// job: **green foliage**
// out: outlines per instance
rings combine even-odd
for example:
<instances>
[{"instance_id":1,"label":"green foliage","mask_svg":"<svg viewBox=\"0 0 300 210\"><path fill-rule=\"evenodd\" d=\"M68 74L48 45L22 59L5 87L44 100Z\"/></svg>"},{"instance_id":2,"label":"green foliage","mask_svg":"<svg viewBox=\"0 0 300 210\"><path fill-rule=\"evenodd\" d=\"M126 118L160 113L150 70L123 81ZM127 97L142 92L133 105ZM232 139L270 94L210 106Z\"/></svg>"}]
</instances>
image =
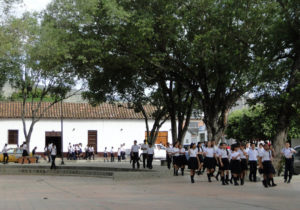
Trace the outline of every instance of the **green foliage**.
<instances>
[{"instance_id":1,"label":"green foliage","mask_svg":"<svg viewBox=\"0 0 300 210\"><path fill-rule=\"evenodd\" d=\"M233 138L241 141L248 140L272 140L276 133L277 123L277 113L270 113L267 108L261 105L258 105L247 109L239 110L232 112L229 116L228 121L228 125L225 131L227 138ZM299 137L300 133L299 118L294 118L289 128L288 137L289 139Z\"/></svg>"},{"instance_id":2,"label":"green foliage","mask_svg":"<svg viewBox=\"0 0 300 210\"><path fill-rule=\"evenodd\" d=\"M30 91L29 90L28 95L26 99L26 102L40 102L42 97L42 100L44 102L54 102L55 100L55 98L48 95L42 96L43 92L43 90L42 89L38 89L34 92ZM16 92L14 92L9 99L11 101L23 101L23 96L24 96L22 92L20 91Z\"/></svg>"}]
</instances>

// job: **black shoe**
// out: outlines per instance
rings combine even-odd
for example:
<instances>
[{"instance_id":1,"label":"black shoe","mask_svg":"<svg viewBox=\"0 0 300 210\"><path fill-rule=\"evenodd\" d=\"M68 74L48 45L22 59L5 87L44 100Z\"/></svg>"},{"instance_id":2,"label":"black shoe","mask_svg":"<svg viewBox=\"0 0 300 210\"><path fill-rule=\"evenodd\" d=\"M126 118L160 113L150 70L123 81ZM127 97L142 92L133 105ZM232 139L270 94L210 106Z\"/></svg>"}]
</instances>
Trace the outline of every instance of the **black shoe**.
<instances>
[{"instance_id":1,"label":"black shoe","mask_svg":"<svg viewBox=\"0 0 300 210\"><path fill-rule=\"evenodd\" d=\"M242 185L244 185L244 179L240 179L241 186Z\"/></svg>"},{"instance_id":2,"label":"black shoe","mask_svg":"<svg viewBox=\"0 0 300 210\"><path fill-rule=\"evenodd\" d=\"M274 183L272 183L271 187L274 187L278 185Z\"/></svg>"},{"instance_id":3,"label":"black shoe","mask_svg":"<svg viewBox=\"0 0 300 210\"><path fill-rule=\"evenodd\" d=\"M229 180L231 184L233 184L232 179Z\"/></svg>"},{"instance_id":4,"label":"black shoe","mask_svg":"<svg viewBox=\"0 0 300 210\"><path fill-rule=\"evenodd\" d=\"M194 178L195 177L191 176L191 183L195 183Z\"/></svg>"},{"instance_id":5,"label":"black shoe","mask_svg":"<svg viewBox=\"0 0 300 210\"><path fill-rule=\"evenodd\" d=\"M284 183L288 182L287 181L287 179L284 179Z\"/></svg>"},{"instance_id":6,"label":"black shoe","mask_svg":"<svg viewBox=\"0 0 300 210\"><path fill-rule=\"evenodd\" d=\"M286 182L289 183L291 182L291 179L290 179Z\"/></svg>"},{"instance_id":7,"label":"black shoe","mask_svg":"<svg viewBox=\"0 0 300 210\"><path fill-rule=\"evenodd\" d=\"M266 180L263 180L262 183L265 188L269 188L268 187Z\"/></svg>"}]
</instances>

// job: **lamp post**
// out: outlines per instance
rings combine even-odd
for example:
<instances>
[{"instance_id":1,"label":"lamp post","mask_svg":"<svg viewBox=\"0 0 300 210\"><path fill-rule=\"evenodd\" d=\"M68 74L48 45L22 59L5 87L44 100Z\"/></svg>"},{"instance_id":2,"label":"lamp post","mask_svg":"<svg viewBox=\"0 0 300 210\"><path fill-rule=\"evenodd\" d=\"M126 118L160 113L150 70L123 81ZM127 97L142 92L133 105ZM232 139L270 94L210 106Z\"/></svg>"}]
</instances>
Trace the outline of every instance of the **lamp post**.
<instances>
[{"instance_id":1,"label":"lamp post","mask_svg":"<svg viewBox=\"0 0 300 210\"><path fill-rule=\"evenodd\" d=\"M62 99L60 105L61 103L61 153L62 157L61 161L61 165L62 165L66 164L64 163L63 150L63 142L64 144L63 137L63 101Z\"/></svg>"}]
</instances>

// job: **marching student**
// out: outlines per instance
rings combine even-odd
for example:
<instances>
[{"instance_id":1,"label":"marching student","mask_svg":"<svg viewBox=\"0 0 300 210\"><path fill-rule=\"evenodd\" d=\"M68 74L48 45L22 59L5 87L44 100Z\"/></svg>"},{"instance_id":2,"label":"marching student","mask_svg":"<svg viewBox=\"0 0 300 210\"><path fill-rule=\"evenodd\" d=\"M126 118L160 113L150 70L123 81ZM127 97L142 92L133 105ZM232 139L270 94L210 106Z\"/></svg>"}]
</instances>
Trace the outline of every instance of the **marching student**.
<instances>
[{"instance_id":1,"label":"marching student","mask_svg":"<svg viewBox=\"0 0 300 210\"><path fill-rule=\"evenodd\" d=\"M111 147L110 156L111 154L111 162L114 162L114 149L115 148Z\"/></svg>"},{"instance_id":2,"label":"marching student","mask_svg":"<svg viewBox=\"0 0 300 210\"><path fill-rule=\"evenodd\" d=\"M170 146L169 142L167 142L166 150L166 154L167 166L170 171L172 159L172 148Z\"/></svg>"},{"instance_id":3,"label":"marching student","mask_svg":"<svg viewBox=\"0 0 300 210\"><path fill-rule=\"evenodd\" d=\"M290 143L288 141L285 143L285 147L281 150L281 154L284 156L285 160L285 167L284 178L284 182L290 183L293 175L294 170L293 165L294 160L293 155L297 152L292 148L290 147ZM287 178L287 177L289 177L288 181Z\"/></svg>"},{"instance_id":4,"label":"marching student","mask_svg":"<svg viewBox=\"0 0 300 210\"><path fill-rule=\"evenodd\" d=\"M22 155L22 164L24 164L24 160L27 155L28 157L27 145L25 141L24 140L22 147L23 150Z\"/></svg>"},{"instance_id":5,"label":"marching student","mask_svg":"<svg viewBox=\"0 0 300 210\"><path fill-rule=\"evenodd\" d=\"M71 160L72 158L72 146L70 142L68 148L67 160Z\"/></svg>"},{"instance_id":6,"label":"marching student","mask_svg":"<svg viewBox=\"0 0 300 210\"><path fill-rule=\"evenodd\" d=\"M149 145L147 149L147 168L151 169L153 168L152 164L154 155L154 148L152 144L153 143L149 143Z\"/></svg>"},{"instance_id":7,"label":"marching student","mask_svg":"<svg viewBox=\"0 0 300 210\"><path fill-rule=\"evenodd\" d=\"M173 159L174 175L174 176L178 176L179 164L179 150L178 145L179 147L179 142L176 142L174 146L172 151Z\"/></svg>"},{"instance_id":8,"label":"marching student","mask_svg":"<svg viewBox=\"0 0 300 210\"><path fill-rule=\"evenodd\" d=\"M145 139L144 142L141 146L142 153L143 163L143 168L147 167L146 166L147 154L148 147L147 142Z\"/></svg>"},{"instance_id":9,"label":"marching student","mask_svg":"<svg viewBox=\"0 0 300 210\"><path fill-rule=\"evenodd\" d=\"M241 165L240 182L241 185L244 185L244 178L248 169L247 157L248 155L246 151L245 150L245 146L246 146L243 142L240 147L239 153L240 152Z\"/></svg>"},{"instance_id":10,"label":"marching student","mask_svg":"<svg viewBox=\"0 0 300 210\"><path fill-rule=\"evenodd\" d=\"M178 165L180 169L181 167L181 172L182 176L184 176L184 172L185 166L187 162L186 156L185 154L185 150L182 146L182 144L179 144L179 163Z\"/></svg>"},{"instance_id":11,"label":"marching student","mask_svg":"<svg viewBox=\"0 0 300 210\"><path fill-rule=\"evenodd\" d=\"M118 158L118 162L121 162L121 148L118 148L117 153Z\"/></svg>"},{"instance_id":12,"label":"marching student","mask_svg":"<svg viewBox=\"0 0 300 210\"><path fill-rule=\"evenodd\" d=\"M272 158L274 157L271 150L270 149L268 144L265 144L264 146L264 150L260 153L259 154L259 166L263 171L263 175L264 179L262 182L264 187L273 186L271 187L277 186L274 182L273 175L274 169L272 163ZM270 183L271 181L271 185Z\"/></svg>"},{"instance_id":13,"label":"marching student","mask_svg":"<svg viewBox=\"0 0 300 210\"><path fill-rule=\"evenodd\" d=\"M234 185L237 186L239 185L237 181L239 176L241 172L241 166L240 157L241 153L239 152L240 146L237 144L233 145L232 144L233 150L233 152L231 154L231 173L234 180Z\"/></svg>"},{"instance_id":14,"label":"marching student","mask_svg":"<svg viewBox=\"0 0 300 210\"><path fill-rule=\"evenodd\" d=\"M137 162L137 166L138 170L140 168L139 159L139 151L140 147L137 144L137 140L134 140L134 145L132 145L131 150L131 154L133 165L132 163L133 169L135 169L135 165Z\"/></svg>"},{"instance_id":15,"label":"marching student","mask_svg":"<svg viewBox=\"0 0 300 210\"><path fill-rule=\"evenodd\" d=\"M253 143L252 142L251 147L248 151L248 160L250 168L249 178L250 182L256 182L257 178L256 173L257 175L257 163L258 151L255 147L255 143Z\"/></svg>"},{"instance_id":16,"label":"marching student","mask_svg":"<svg viewBox=\"0 0 300 210\"><path fill-rule=\"evenodd\" d=\"M215 150L210 140L209 142L208 140L207 147L204 152L205 159L206 163L207 172L208 182L211 182L211 178L213 175L215 167L215 162L216 162L215 158L216 154Z\"/></svg>"},{"instance_id":17,"label":"marching student","mask_svg":"<svg viewBox=\"0 0 300 210\"><path fill-rule=\"evenodd\" d=\"M104 162L109 162L108 157L107 147L105 147L104 152Z\"/></svg>"},{"instance_id":18,"label":"marching student","mask_svg":"<svg viewBox=\"0 0 300 210\"><path fill-rule=\"evenodd\" d=\"M229 152L228 152L226 143L221 143L220 148L218 155L219 163L220 164L219 167L221 168L219 168L221 175L222 186L223 185L228 185L228 179L229 161ZM227 175L226 180L225 177L225 172Z\"/></svg>"},{"instance_id":19,"label":"marching student","mask_svg":"<svg viewBox=\"0 0 300 210\"><path fill-rule=\"evenodd\" d=\"M198 152L197 154L199 162L198 163L199 168L198 169L198 175L201 175L202 173L202 169L204 161L203 154L204 150L203 152L203 148L200 142L198 142L197 147Z\"/></svg>"},{"instance_id":20,"label":"marching student","mask_svg":"<svg viewBox=\"0 0 300 210\"><path fill-rule=\"evenodd\" d=\"M56 145L53 143L51 150L51 159L52 161L50 169L54 169L52 168L56 169L55 161L57 153Z\"/></svg>"},{"instance_id":21,"label":"marching student","mask_svg":"<svg viewBox=\"0 0 300 210\"><path fill-rule=\"evenodd\" d=\"M91 157L94 161L95 160L95 156L94 147L91 145L90 144L89 150L89 154L90 154L89 158L91 159Z\"/></svg>"},{"instance_id":22,"label":"marching student","mask_svg":"<svg viewBox=\"0 0 300 210\"><path fill-rule=\"evenodd\" d=\"M198 163L199 162L197 154L198 153L198 149L196 148L196 144L192 143L190 146L189 152L188 152L189 154L188 167L190 170L191 183L192 183L196 182L194 180L195 170L197 170L199 168Z\"/></svg>"},{"instance_id":23,"label":"marching student","mask_svg":"<svg viewBox=\"0 0 300 210\"><path fill-rule=\"evenodd\" d=\"M8 148L7 149L7 144L5 144L2 151L3 155L3 164L7 164L8 162L9 157L7 152Z\"/></svg>"},{"instance_id":24,"label":"marching student","mask_svg":"<svg viewBox=\"0 0 300 210\"><path fill-rule=\"evenodd\" d=\"M215 163L215 167L218 166L218 171L216 176L215 177L218 182L219 180L219 178L218 178L221 174L220 166L219 157L220 152L221 154L222 147L222 143L218 146L220 147L216 147L215 152L216 150Z\"/></svg>"}]
</instances>

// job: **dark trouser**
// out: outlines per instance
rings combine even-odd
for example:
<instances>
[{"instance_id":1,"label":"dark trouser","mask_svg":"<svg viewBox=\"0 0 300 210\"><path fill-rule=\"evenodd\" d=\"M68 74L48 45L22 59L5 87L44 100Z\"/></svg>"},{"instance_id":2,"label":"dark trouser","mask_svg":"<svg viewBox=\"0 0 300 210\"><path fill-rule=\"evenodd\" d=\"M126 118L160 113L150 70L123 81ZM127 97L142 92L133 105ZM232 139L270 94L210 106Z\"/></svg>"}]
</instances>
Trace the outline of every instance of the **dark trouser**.
<instances>
[{"instance_id":1,"label":"dark trouser","mask_svg":"<svg viewBox=\"0 0 300 210\"><path fill-rule=\"evenodd\" d=\"M169 169L171 168L171 164L172 160L171 156L167 154L166 157L168 170Z\"/></svg>"},{"instance_id":2,"label":"dark trouser","mask_svg":"<svg viewBox=\"0 0 300 210\"><path fill-rule=\"evenodd\" d=\"M137 168L140 168L139 160L139 156L138 152L133 152L132 154L133 168L135 168L135 164L137 163Z\"/></svg>"},{"instance_id":3,"label":"dark trouser","mask_svg":"<svg viewBox=\"0 0 300 210\"><path fill-rule=\"evenodd\" d=\"M289 175L289 179L291 179L294 171L293 166L293 159L291 158L285 158L285 166L284 179L286 180Z\"/></svg>"},{"instance_id":4,"label":"dark trouser","mask_svg":"<svg viewBox=\"0 0 300 210\"><path fill-rule=\"evenodd\" d=\"M8 160L9 158L7 153L4 153L3 156L4 156L3 161L3 163L8 163Z\"/></svg>"},{"instance_id":5,"label":"dark trouser","mask_svg":"<svg viewBox=\"0 0 300 210\"><path fill-rule=\"evenodd\" d=\"M56 169L55 161L56 157L56 155L51 155L52 162L51 165L50 169L54 169L52 168Z\"/></svg>"},{"instance_id":6,"label":"dark trouser","mask_svg":"<svg viewBox=\"0 0 300 210\"><path fill-rule=\"evenodd\" d=\"M51 160L51 156L49 152L48 154L48 161L50 164Z\"/></svg>"},{"instance_id":7,"label":"dark trouser","mask_svg":"<svg viewBox=\"0 0 300 210\"><path fill-rule=\"evenodd\" d=\"M147 154L146 153L142 153L143 163L143 168L145 168L146 164ZM148 162L147 161L147 163L148 163Z\"/></svg>"},{"instance_id":8,"label":"dark trouser","mask_svg":"<svg viewBox=\"0 0 300 210\"><path fill-rule=\"evenodd\" d=\"M125 160L125 152L121 152L122 161L123 160Z\"/></svg>"},{"instance_id":9,"label":"dark trouser","mask_svg":"<svg viewBox=\"0 0 300 210\"><path fill-rule=\"evenodd\" d=\"M150 170L151 169L153 168L152 164L153 160L153 154L148 154L147 157L147 166Z\"/></svg>"},{"instance_id":10,"label":"dark trouser","mask_svg":"<svg viewBox=\"0 0 300 210\"><path fill-rule=\"evenodd\" d=\"M95 156L94 152L90 152L90 159L91 159L95 160Z\"/></svg>"},{"instance_id":11,"label":"dark trouser","mask_svg":"<svg viewBox=\"0 0 300 210\"><path fill-rule=\"evenodd\" d=\"M249 161L250 171L249 176L249 180L252 181L256 181L257 167L257 161Z\"/></svg>"},{"instance_id":12,"label":"dark trouser","mask_svg":"<svg viewBox=\"0 0 300 210\"><path fill-rule=\"evenodd\" d=\"M114 154L112 152L111 157L111 162L114 162Z\"/></svg>"},{"instance_id":13,"label":"dark trouser","mask_svg":"<svg viewBox=\"0 0 300 210\"><path fill-rule=\"evenodd\" d=\"M68 152L67 156L67 160L71 160L72 157L72 153L70 152Z\"/></svg>"},{"instance_id":14,"label":"dark trouser","mask_svg":"<svg viewBox=\"0 0 300 210\"><path fill-rule=\"evenodd\" d=\"M118 156L118 162L121 162L121 156Z\"/></svg>"}]
</instances>

